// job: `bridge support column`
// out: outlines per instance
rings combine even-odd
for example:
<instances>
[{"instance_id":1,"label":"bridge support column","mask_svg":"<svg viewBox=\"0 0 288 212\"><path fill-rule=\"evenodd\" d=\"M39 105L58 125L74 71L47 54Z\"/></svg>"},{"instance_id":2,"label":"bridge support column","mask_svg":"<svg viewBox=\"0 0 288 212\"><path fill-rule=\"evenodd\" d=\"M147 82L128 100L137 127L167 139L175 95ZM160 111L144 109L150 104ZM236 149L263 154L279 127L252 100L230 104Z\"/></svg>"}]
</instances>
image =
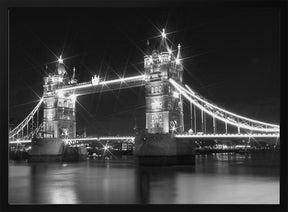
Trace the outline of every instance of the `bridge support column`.
<instances>
[{"instance_id":1,"label":"bridge support column","mask_svg":"<svg viewBox=\"0 0 288 212\"><path fill-rule=\"evenodd\" d=\"M43 98L43 123L42 136L37 137L32 140L32 147L28 154L30 155L28 161L57 161L62 160L66 147L64 143L64 138L76 138L76 125L75 106L76 96L71 92L56 92L59 87L68 85L76 81L67 75L65 67L61 58L60 57L56 72L47 74L49 75L44 78L44 82L43 89L44 87ZM37 126L38 124L38 117L39 115L37 111Z\"/></svg>"},{"instance_id":2,"label":"bridge support column","mask_svg":"<svg viewBox=\"0 0 288 212\"><path fill-rule=\"evenodd\" d=\"M156 165L154 166L163 165L195 165L195 147L194 142L187 139L176 138L171 134L150 134L146 133L148 134L137 135L135 139L135 146L134 155L137 156L137 161L142 165Z\"/></svg>"},{"instance_id":3,"label":"bridge support column","mask_svg":"<svg viewBox=\"0 0 288 212\"><path fill-rule=\"evenodd\" d=\"M169 79L171 78L180 83L182 83L183 67L180 55L180 44L178 47L178 53L176 58L168 47L165 38L162 38L160 50L153 50L151 55L145 55L144 60L145 74L147 77L147 81L145 86L146 90L146 126L147 132L142 134L136 135L134 155L138 158L140 164L149 165L162 165L185 164L194 164L195 153L193 143L186 140L179 140L174 137L175 134L184 132L183 109L183 102L181 94L170 84Z\"/></svg>"}]
</instances>

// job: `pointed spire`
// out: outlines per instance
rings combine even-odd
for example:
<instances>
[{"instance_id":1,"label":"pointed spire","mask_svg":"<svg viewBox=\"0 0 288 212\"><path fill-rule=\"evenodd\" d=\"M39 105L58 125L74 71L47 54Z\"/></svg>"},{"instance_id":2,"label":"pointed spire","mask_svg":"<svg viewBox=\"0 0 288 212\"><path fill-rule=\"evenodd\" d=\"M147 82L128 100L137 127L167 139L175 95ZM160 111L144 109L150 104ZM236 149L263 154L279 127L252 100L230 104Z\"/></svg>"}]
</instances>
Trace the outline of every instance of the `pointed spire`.
<instances>
[{"instance_id":1,"label":"pointed spire","mask_svg":"<svg viewBox=\"0 0 288 212\"><path fill-rule=\"evenodd\" d=\"M161 34L162 38L166 39L165 27L164 29L163 27Z\"/></svg>"},{"instance_id":2,"label":"pointed spire","mask_svg":"<svg viewBox=\"0 0 288 212\"><path fill-rule=\"evenodd\" d=\"M181 46L179 42L178 46L178 50L177 57L179 59L183 58L181 56L181 50L180 52Z\"/></svg>"},{"instance_id":3,"label":"pointed spire","mask_svg":"<svg viewBox=\"0 0 288 212\"><path fill-rule=\"evenodd\" d=\"M73 67L73 72L72 79L76 78L75 77L75 73L76 69L77 68Z\"/></svg>"},{"instance_id":4,"label":"pointed spire","mask_svg":"<svg viewBox=\"0 0 288 212\"><path fill-rule=\"evenodd\" d=\"M180 48L181 50L181 46L182 45L178 44L178 49L177 56L175 62L176 60L176 64L180 64L180 62L182 58Z\"/></svg>"},{"instance_id":5,"label":"pointed spire","mask_svg":"<svg viewBox=\"0 0 288 212\"><path fill-rule=\"evenodd\" d=\"M84 127L83 137L86 138L86 127Z\"/></svg>"},{"instance_id":6,"label":"pointed spire","mask_svg":"<svg viewBox=\"0 0 288 212\"><path fill-rule=\"evenodd\" d=\"M150 50L149 43L150 45L149 40L147 40L146 45L147 45L146 48L146 55L149 55L150 54Z\"/></svg>"},{"instance_id":7,"label":"pointed spire","mask_svg":"<svg viewBox=\"0 0 288 212\"><path fill-rule=\"evenodd\" d=\"M63 61L62 56L61 54L59 60L58 58L58 63L61 64L63 64Z\"/></svg>"},{"instance_id":8,"label":"pointed spire","mask_svg":"<svg viewBox=\"0 0 288 212\"><path fill-rule=\"evenodd\" d=\"M58 59L58 64L56 64L58 74L64 76L66 73L66 69L65 69L62 57L62 55L60 55L60 57Z\"/></svg>"},{"instance_id":9,"label":"pointed spire","mask_svg":"<svg viewBox=\"0 0 288 212\"><path fill-rule=\"evenodd\" d=\"M46 63L45 67L45 71L44 71L47 76L48 74L48 65Z\"/></svg>"},{"instance_id":10,"label":"pointed spire","mask_svg":"<svg viewBox=\"0 0 288 212\"><path fill-rule=\"evenodd\" d=\"M134 120L134 130L137 130L137 120L135 115Z\"/></svg>"},{"instance_id":11,"label":"pointed spire","mask_svg":"<svg viewBox=\"0 0 288 212\"><path fill-rule=\"evenodd\" d=\"M167 35L164 28L163 29L161 33L161 38L160 47L159 51L162 52L167 52L168 45L167 42L166 37L167 39Z\"/></svg>"}]
</instances>

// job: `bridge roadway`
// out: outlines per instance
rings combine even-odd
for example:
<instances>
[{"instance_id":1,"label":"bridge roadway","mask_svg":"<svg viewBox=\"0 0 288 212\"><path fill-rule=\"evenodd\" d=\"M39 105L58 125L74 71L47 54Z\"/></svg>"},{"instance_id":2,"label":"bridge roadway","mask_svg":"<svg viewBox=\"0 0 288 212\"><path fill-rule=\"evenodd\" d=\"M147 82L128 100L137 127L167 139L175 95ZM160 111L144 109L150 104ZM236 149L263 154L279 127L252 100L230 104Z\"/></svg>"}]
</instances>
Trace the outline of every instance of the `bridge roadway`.
<instances>
[{"instance_id":1,"label":"bridge roadway","mask_svg":"<svg viewBox=\"0 0 288 212\"><path fill-rule=\"evenodd\" d=\"M258 133L260 134L178 134L174 136L177 138L187 138L204 139L228 139L237 138L241 139L248 138L268 138L266 139L275 138L279 138L279 133L267 134L262 134Z\"/></svg>"},{"instance_id":2,"label":"bridge roadway","mask_svg":"<svg viewBox=\"0 0 288 212\"><path fill-rule=\"evenodd\" d=\"M174 134L173 136L176 138L183 139L196 140L203 140L220 139L224 141L225 140L238 139L245 139L249 138L252 139L261 138L261 140L264 140L269 143L272 142L274 143L276 141L275 139L279 140L280 136L279 133L263 134L258 133L260 134ZM76 141L92 141L111 140L127 140L129 144L130 142L133 143L135 142L135 137L133 136L105 136L101 137L90 137L82 138L64 139L65 142ZM21 140L11 141L8 143L12 144L27 143L31 143L31 140L27 139L29 140Z\"/></svg>"},{"instance_id":3,"label":"bridge roadway","mask_svg":"<svg viewBox=\"0 0 288 212\"><path fill-rule=\"evenodd\" d=\"M79 83L77 84L64 86L57 89L56 92L72 92L77 96L95 93L99 93L116 90L130 88L136 87L143 86L145 85L146 81L145 82L146 76L144 75L139 75L135 76L117 79L105 81L101 81L92 83L92 81L83 83Z\"/></svg>"},{"instance_id":4,"label":"bridge roadway","mask_svg":"<svg viewBox=\"0 0 288 212\"><path fill-rule=\"evenodd\" d=\"M196 141L214 140L212 139L217 140L223 142L229 142L232 140L242 139L247 140L247 139L252 140L264 141L268 144L274 144L280 141L280 134L278 133L262 134L258 133L260 134L181 134L175 135L176 138L183 139L187 139L195 141L198 140Z\"/></svg>"},{"instance_id":5,"label":"bridge roadway","mask_svg":"<svg viewBox=\"0 0 288 212\"><path fill-rule=\"evenodd\" d=\"M130 142L134 143L135 137L131 136L103 136L101 137L92 137L78 138L64 139L63 138L64 142L75 141L93 141L110 140L127 140L129 144ZM9 144L29 143L33 142L32 141L31 139L26 139L28 140L22 140L10 141Z\"/></svg>"}]
</instances>

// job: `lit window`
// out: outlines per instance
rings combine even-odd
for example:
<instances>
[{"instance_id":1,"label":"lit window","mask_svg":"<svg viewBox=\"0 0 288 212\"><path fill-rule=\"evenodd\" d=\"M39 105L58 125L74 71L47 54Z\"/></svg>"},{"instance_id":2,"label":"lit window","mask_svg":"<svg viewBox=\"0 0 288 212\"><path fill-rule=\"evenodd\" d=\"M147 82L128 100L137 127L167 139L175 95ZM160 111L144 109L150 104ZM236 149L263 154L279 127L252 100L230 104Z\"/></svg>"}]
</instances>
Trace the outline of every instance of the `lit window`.
<instances>
[{"instance_id":1,"label":"lit window","mask_svg":"<svg viewBox=\"0 0 288 212\"><path fill-rule=\"evenodd\" d=\"M151 88L151 93L154 93L154 87Z\"/></svg>"},{"instance_id":2,"label":"lit window","mask_svg":"<svg viewBox=\"0 0 288 212\"><path fill-rule=\"evenodd\" d=\"M158 93L158 87L156 85L155 89L155 93Z\"/></svg>"},{"instance_id":3,"label":"lit window","mask_svg":"<svg viewBox=\"0 0 288 212\"><path fill-rule=\"evenodd\" d=\"M61 107L63 106L62 102L63 103L60 99L58 102L58 106Z\"/></svg>"},{"instance_id":4,"label":"lit window","mask_svg":"<svg viewBox=\"0 0 288 212\"><path fill-rule=\"evenodd\" d=\"M94 75L96 76L92 77L92 84L94 85L98 85L100 81L100 80L99 76Z\"/></svg>"},{"instance_id":5,"label":"lit window","mask_svg":"<svg viewBox=\"0 0 288 212\"><path fill-rule=\"evenodd\" d=\"M53 100L51 101L48 100L46 103L46 106L49 107L53 107L53 102L54 104Z\"/></svg>"},{"instance_id":6,"label":"lit window","mask_svg":"<svg viewBox=\"0 0 288 212\"><path fill-rule=\"evenodd\" d=\"M158 100L157 100L153 102L152 105L152 109L160 109L162 106L162 102Z\"/></svg>"},{"instance_id":7,"label":"lit window","mask_svg":"<svg viewBox=\"0 0 288 212\"><path fill-rule=\"evenodd\" d=\"M175 91L173 91L173 97L175 98L179 98L179 93Z\"/></svg>"}]
</instances>

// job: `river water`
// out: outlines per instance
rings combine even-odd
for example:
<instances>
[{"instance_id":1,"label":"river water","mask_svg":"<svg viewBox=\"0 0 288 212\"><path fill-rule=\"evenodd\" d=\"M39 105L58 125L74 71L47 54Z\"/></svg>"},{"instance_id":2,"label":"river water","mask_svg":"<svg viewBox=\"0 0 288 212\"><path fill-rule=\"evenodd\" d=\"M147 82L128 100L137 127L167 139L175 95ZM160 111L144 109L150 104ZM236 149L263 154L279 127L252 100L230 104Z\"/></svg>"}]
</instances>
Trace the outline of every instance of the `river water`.
<instances>
[{"instance_id":1,"label":"river water","mask_svg":"<svg viewBox=\"0 0 288 212\"><path fill-rule=\"evenodd\" d=\"M125 156L114 158L110 160L92 159L83 162L65 163L33 163L9 161L9 204L16 204L137 204L220 204L279 204L280 198L279 192L280 188L279 178L280 168L279 153L273 152L271 153L256 153L244 155L232 153L220 153L208 155L196 155L196 164L192 166L146 167L137 165L132 156Z\"/></svg>"}]
</instances>

